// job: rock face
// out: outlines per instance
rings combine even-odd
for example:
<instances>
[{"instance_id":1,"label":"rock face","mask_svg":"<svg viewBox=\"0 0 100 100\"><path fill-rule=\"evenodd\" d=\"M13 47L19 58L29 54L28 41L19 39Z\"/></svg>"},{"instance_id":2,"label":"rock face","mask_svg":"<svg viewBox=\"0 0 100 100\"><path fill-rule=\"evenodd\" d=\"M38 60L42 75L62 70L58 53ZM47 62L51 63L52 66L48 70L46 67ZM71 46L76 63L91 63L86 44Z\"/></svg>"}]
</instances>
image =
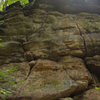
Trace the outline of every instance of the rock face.
<instances>
[{"instance_id":1,"label":"rock face","mask_svg":"<svg viewBox=\"0 0 100 100\"><path fill-rule=\"evenodd\" d=\"M86 12L95 13L99 13L100 15L100 9L99 4L100 6L100 1L98 0L37 0L40 2L48 4L54 5L54 9L55 9L64 13L73 13Z\"/></svg>"},{"instance_id":2,"label":"rock face","mask_svg":"<svg viewBox=\"0 0 100 100\"><path fill-rule=\"evenodd\" d=\"M95 74L99 77L100 80L100 56L97 55L92 57L88 57L87 56L86 61L88 65L88 68Z\"/></svg>"},{"instance_id":3,"label":"rock face","mask_svg":"<svg viewBox=\"0 0 100 100\"><path fill-rule=\"evenodd\" d=\"M84 90L88 85L88 81L92 80L91 79L91 77L85 67L81 59L76 58L66 57L67 58L58 63L53 61L47 60L37 60L35 65L32 70L28 78L23 84L20 89L20 86L18 90L19 91L21 91L17 93L15 98L18 98L26 96L26 97L30 97L35 100L54 100L59 98L62 97L68 96L73 93L77 91L78 92ZM77 63L72 62L72 58L74 61L75 59Z\"/></svg>"},{"instance_id":4,"label":"rock face","mask_svg":"<svg viewBox=\"0 0 100 100\"><path fill-rule=\"evenodd\" d=\"M15 7L15 4L8 8L4 15L1 15L0 26L0 38L2 38L1 42L2 46L0 48L0 71L6 74L0 73L1 78L5 81L0 82L0 90L2 90L5 92L0 92L0 97L4 97L6 93L6 96L7 100L54 100L68 96L77 93L84 91L88 86L92 79L90 74L86 67L86 63L89 65L93 64L93 68L95 68L94 65L100 67L99 64L95 64L94 59L99 62L98 59L100 52L100 16L96 14L91 14L83 13L75 15L71 14L63 14L59 12L51 10L52 6L48 5L41 4L39 9L31 9L31 13L29 9L23 10L19 3ZM6 91L9 91L11 95L7 95L9 93ZM91 57L93 58L93 62L91 61ZM49 9L48 11L44 9ZM9 82L7 81L5 80L9 80ZM10 90L8 89L10 86Z\"/></svg>"}]
</instances>

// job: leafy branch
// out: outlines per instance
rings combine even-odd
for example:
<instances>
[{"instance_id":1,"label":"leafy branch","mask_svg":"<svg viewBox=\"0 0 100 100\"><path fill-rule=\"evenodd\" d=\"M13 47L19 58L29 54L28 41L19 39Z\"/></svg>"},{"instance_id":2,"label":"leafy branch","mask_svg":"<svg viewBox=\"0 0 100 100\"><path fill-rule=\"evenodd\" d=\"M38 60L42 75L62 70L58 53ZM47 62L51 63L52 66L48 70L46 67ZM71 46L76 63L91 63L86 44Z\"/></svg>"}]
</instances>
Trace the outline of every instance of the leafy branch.
<instances>
[{"instance_id":1,"label":"leafy branch","mask_svg":"<svg viewBox=\"0 0 100 100\"><path fill-rule=\"evenodd\" d=\"M29 0L0 0L0 11L4 11L6 8L8 6L18 1L20 1L23 6L27 4L28 2L29 4Z\"/></svg>"}]
</instances>

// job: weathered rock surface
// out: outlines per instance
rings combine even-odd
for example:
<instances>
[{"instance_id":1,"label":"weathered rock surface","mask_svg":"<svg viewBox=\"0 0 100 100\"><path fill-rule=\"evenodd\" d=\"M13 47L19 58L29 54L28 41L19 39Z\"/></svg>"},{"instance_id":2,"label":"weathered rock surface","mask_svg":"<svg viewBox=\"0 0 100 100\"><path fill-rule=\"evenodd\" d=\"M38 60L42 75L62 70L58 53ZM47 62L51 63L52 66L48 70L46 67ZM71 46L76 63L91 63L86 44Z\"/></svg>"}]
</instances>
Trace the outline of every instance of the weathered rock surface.
<instances>
[{"instance_id":1,"label":"weathered rock surface","mask_svg":"<svg viewBox=\"0 0 100 100\"><path fill-rule=\"evenodd\" d=\"M87 91L86 91L81 98L83 98L79 100L100 100L100 89L96 90L97 89L91 89Z\"/></svg>"},{"instance_id":2,"label":"weathered rock surface","mask_svg":"<svg viewBox=\"0 0 100 100\"><path fill-rule=\"evenodd\" d=\"M16 4L16 6L9 7L3 16L0 21L0 38L2 38L2 47L0 47L0 71L6 71L9 75L9 67L11 72L9 77L3 77L8 80L13 74L14 78L10 80L8 85L11 89L13 96L8 96L7 94L7 99L10 100L53 100L61 98L72 95L72 94L81 92L87 89L88 85L92 80L91 76L89 72L86 68L85 62L87 63L87 65L99 65L94 63L94 59L98 60L95 56L99 57L100 53L100 16L96 14L91 14L83 13L75 15L76 14L63 14L59 12L50 10L48 11L42 7L53 7L49 6L41 6L41 9L31 9L31 13L28 14L28 9L23 10L21 6L20 7L18 3L18 8ZM8 81L5 80L0 86L6 90L9 88L4 86L8 83ZM18 66L18 69L13 71L13 66ZM91 57L93 58L93 62L92 64ZM0 95L2 98L2 92ZM83 59L87 59L86 61ZM2 77L2 73L0 76ZM13 88L12 86L13 83Z\"/></svg>"},{"instance_id":3,"label":"weathered rock surface","mask_svg":"<svg viewBox=\"0 0 100 100\"><path fill-rule=\"evenodd\" d=\"M27 62L24 62L20 63L14 63L4 64L0 66L0 100L4 99L8 99L5 97L9 97L16 93L16 90L18 87L19 86L27 79L28 73L30 70L30 68Z\"/></svg>"},{"instance_id":4,"label":"weathered rock surface","mask_svg":"<svg viewBox=\"0 0 100 100\"><path fill-rule=\"evenodd\" d=\"M99 13L100 15L100 6L99 8L100 1L98 0L38 0L39 2L49 4L54 5L54 8L52 9L60 11L64 13L73 13L86 12L95 13Z\"/></svg>"},{"instance_id":5,"label":"weathered rock surface","mask_svg":"<svg viewBox=\"0 0 100 100\"><path fill-rule=\"evenodd\" d=\"M68 96L73 93L77 91L78 92L83 90L87 88L88 84L89 83L87 82L91 80L91 76L90 76L81 59L76 58L66 57L66 61L65 59L58 63L53 61L47 60L37 60L35 65L32 70L28 78L23 84L20 89L20 86L18 89L20 92L17 93L15 98L26 97L30 97L36 100L54 100L59 98L62 97ZM74 63L72 60L72 59L78 61Z\"/></svg>"}]
</instances>

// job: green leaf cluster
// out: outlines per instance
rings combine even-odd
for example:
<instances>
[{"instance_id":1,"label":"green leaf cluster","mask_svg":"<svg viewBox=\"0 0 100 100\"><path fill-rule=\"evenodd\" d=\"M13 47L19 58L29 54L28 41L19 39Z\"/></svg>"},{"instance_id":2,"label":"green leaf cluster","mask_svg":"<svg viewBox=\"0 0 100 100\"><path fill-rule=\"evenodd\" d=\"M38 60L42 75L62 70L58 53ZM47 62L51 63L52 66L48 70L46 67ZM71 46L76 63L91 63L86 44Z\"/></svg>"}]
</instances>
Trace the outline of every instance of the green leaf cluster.
<instances>
[{"instance_id":1,"label":"green leaf cluster","mask_svg":"<svg viewBox=\"0 0 100 100\"><path fill-rule=\"evenodd\" d=\"M95 88L96 90L100 90L100 87L96 87L95 85Z\"/></svg>"},{"instance_id":2,"label":"green leaf cluster","mask_svg":"<svg viewBox=\"0 0 100 100\"><path fill-rule=\"evenodd\" d=\"M2 11L8 6L18 1L20 1L23 6L27 4L28 3L30 2L27 0L0 0L0 11Z\"/></svg>"},{"instance_id":3,"label":"green leaf cluster","mask_svg":"<svg viewBox=\"0 0 100 100\"><path fill-rule=\"evenodd\" d=\"M0 71L0 94L3 100L4 99L5 100L6 95L7 96L11 96L13 94L13 90L12 90L16 84L16 81L14 80L16 80L14 76L13 78L13 72L14 74L17 70L18 72L18 66L16 66L12 68L7 69L9 70ZM9 88L7 88L3 86L5 84L6 82L6 84ZM10 86L11 87L9 87L9 86Z\"/></svg>"},{"instance_id":4,"label":"green leaf cluster","mask_svg":"<svg viewBox=\"0 0 100 100\"><path fill-rule=\"evenodd\" d=\"M22 5L24 5L28 3L28 0L8 0L8 5L12 5L11 4L16 2L19 1L20 1Z\"/></svg>"},{"instance_id":5,"label":"green leaf cluster","mask_svg":"<svg viewBox=\"0 0 100 100\"><path fill-rule=\"evenodd\" d=\"M12 68L7 70L7 71L4 72L0 71L0 80L4 80L5 78L10 77L8 76L18 70L18 66L16 66Z\"/></svg>"}]
</instances>

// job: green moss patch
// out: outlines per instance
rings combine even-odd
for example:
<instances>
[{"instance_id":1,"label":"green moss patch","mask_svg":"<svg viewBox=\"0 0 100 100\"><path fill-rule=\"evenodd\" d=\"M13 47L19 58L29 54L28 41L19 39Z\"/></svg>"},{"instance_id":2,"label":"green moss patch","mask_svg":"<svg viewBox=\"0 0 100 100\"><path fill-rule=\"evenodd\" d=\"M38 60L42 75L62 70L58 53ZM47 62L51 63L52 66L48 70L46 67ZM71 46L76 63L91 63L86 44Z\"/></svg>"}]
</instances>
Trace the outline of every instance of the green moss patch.
<instances>
[{"instance_id":1,"label":"green moss patch","mask_svg":"<svg viewBox=\"0 0 100 100\"><path fill-rule=\"evenodd\" d=\"M5 98L8 97L12 96L14 91L13 91L15 83L16 85L15 79L16 79L12 74L16 71L18 71L18 66L16 66L14 67L9 69L5 71L4 69L4 71L0 71L0 96L3 100L7 99Z\"/></svg>"}]
</instances>

